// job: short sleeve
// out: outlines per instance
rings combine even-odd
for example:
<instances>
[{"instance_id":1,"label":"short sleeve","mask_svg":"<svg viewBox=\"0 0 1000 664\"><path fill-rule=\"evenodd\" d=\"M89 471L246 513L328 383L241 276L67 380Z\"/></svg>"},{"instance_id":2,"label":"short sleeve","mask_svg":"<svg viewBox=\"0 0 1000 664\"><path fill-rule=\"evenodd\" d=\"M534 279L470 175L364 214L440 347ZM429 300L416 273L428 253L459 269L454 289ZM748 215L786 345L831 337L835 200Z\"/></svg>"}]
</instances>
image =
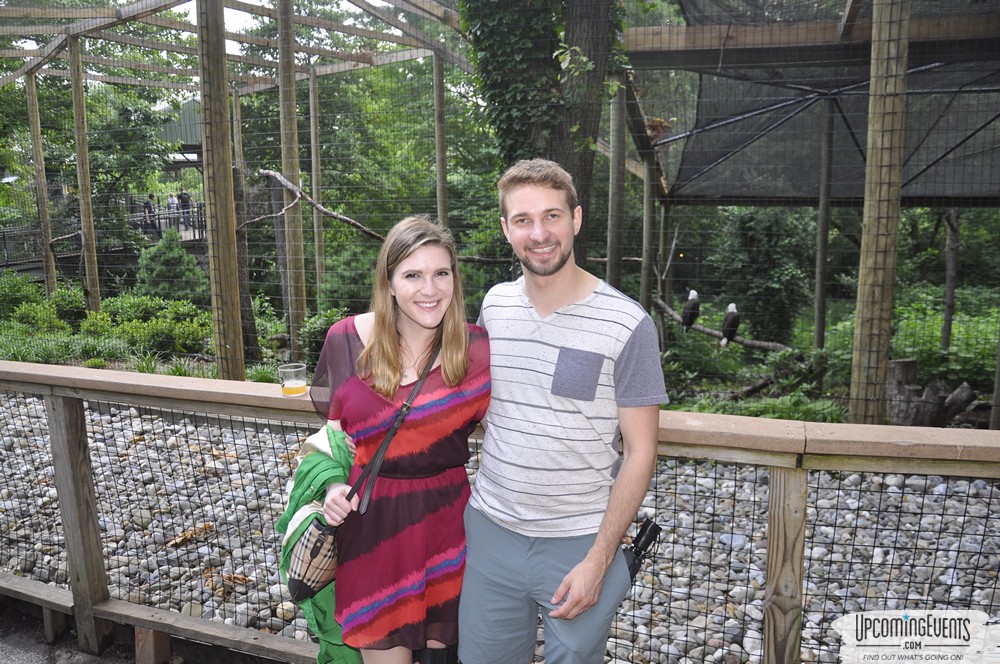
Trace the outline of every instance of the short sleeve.
<instances>
[{"instance_id":1,"label":"short sleeve","mask_svg":"<svg viewBox=\"0 0 1000 664\"><path fill-rule=\"evenodd\" d=\"M665 404L669 402L665 387L656 329L652 319L647 315L642 318L627 341L615 363L616 402L619 407L634 407Z\"/></svg>"},{"instance_id":2,"label":"short sleeve","mask_svg":"<svg viewBox=\"0 0 1000 664\"><path fill-rule=\"evenodd\" d=\"M353 316L339 321L329 329L318 360L309 394L317 413L325 419L338 420L341 416L339 403L335 396L342 385L356 373L357 358L362 348L356 329Z\"/></svg>"}]
</instances>

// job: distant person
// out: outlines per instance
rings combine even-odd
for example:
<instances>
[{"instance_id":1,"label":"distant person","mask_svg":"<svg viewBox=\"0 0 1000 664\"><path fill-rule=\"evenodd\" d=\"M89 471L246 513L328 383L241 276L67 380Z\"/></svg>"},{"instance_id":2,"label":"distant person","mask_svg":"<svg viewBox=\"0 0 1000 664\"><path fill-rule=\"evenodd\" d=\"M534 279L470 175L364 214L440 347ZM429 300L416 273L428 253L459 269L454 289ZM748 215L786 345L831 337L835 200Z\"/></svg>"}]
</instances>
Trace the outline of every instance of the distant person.
<instances>
[{"instance_id":1,"label":"distant person","mask_svg":"<svg viewBox=\"0 0 1000 664\"><path fill-rule=\"evenodd\" d=\"M181 188L177 198L178 198L179 206L181 212L182 220L185 230L189 230L191 227L191 220L192 198L190 194L183 188Z\"/></svg>"},{"instance_id":2,"label":"distant person","mask_svg":"<svg viewBox=\"0 0 1000 664\"><path fill-rule=\"evenodd\" d=\"M177 226L179 207L179 202L177 197L174 192L171 192L167 200L167 205L168 223L174 226Z\"/></svg>"},{"instance_id":3,"label":"distant person","mask_svg":"<svg viewBox=\"0 0 1000 664\"><path fill-rule=\"evenodd\" d=\"M155 210L155 196L153 193L149 193L147 198L144 202L143 207L143 230L153 230L159 233L159 228L156 221Z\"/></svg>"}]
</instances>

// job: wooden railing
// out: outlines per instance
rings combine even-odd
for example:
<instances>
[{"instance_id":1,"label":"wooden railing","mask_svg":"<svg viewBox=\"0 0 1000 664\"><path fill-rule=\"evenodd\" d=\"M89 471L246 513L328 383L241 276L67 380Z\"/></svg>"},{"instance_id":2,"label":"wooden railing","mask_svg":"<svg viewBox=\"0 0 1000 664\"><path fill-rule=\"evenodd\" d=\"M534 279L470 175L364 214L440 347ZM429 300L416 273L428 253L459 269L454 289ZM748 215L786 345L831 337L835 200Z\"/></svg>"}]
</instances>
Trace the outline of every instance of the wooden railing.
<instances>
[{"instance_id":1,"label":"wooden railing","mask_svg":"<svg viewBox=\"0 0 1000 664\"><path fill-rule=\"evenodd\" d=\"M0 572L0 593L41 606L47 634L55 636L71 615L82 651L99 654L109 641L115 623L135 627L136 661L140 664L165 661L171 635L284 661L305 663L315 661L316 645L110 598L84 413L90 402L102 401L168 410L299 423L308 430L321 424L307 399L284 399L276 385L189 378L0 361L0 393L32 395L44 400L69 569L69 590ZM661 457L703 460L762 467L768 474L767 549L762 661L771 664L800 662L807 521L808 501L808 473L818 471L895 473L1000 479L1000 432L990 431L826 424L665 411L661 413L659 435Z\"/></svg>"}]
</instances>

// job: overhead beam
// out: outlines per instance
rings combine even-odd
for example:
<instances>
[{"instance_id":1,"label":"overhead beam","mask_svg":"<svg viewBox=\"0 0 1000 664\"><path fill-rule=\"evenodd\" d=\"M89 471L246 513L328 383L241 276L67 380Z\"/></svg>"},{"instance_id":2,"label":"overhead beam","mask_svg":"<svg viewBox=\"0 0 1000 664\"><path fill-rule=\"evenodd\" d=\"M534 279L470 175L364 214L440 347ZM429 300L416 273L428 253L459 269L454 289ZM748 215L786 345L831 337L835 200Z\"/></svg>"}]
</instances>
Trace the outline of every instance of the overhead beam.
<instances>
[{"instance_id":1,"label":"overhead beam","mask_svg":"<svg viewBox=\"0 0 1000 664\"><path fill-rule=\"evenodd\" d=\"M441 4L435 0L384 0L389 4L408 11L414 11L439 22L457 31L460 30L460 15L455 11Z\"/></svg>"},{"instance_id":2,"label":"overhead beam","mask_svg":"<svg viewBox=\"0 0 1000 664\"><path fill-rule=\"evenodd\" d=\"M433 51L426 49L408 49L384 53L375 53L371 55L370 61L365 63L356 61L314 66L316 76L322 76L391 64L427 57L433 57ZM275 88L277 83L246 86L234 91L238 95L248 95L266 91ZM311 78L309 73L296 73L296 81L305 80Z\"/></svg>"},{"instance_id":3,"label":"overhead beam","mask_svg":"<svg viewBox=\"0 0 1000 664\"><path fill-rule=\"evenodd\" d=\"M395 35L332 21L320 18L301 15L296 14L294 18L295 24L319 28L332 32L414 47L423 45L417 40L404 35ZM224 7L268 18L277 22L278 11L268 6L254 5L238 0L224 0Z\"/></svg>"},{"instance_id":4,"label":"overhead beam","mask_svg":"<svg viewBox=\"0 0 1000 664\"><path fill-rule=\"evenodd\" d=\"M846 39L851 37L863 0L848 0L841 18L838 28L842 38Z\"/></svg>"},{"instance_id":5,"label":"overhead beam","mask_svg":"<svg viewBox=\"0 0 1000 664\"><path fill-rule=\"evenodd\" d=\"M466 73L472 73L472 67L465 58L444 47L438 42L412 26L400 20L390 12L375 6L364 0L348 0L354 5L363 11L408 35L418 40L423 47L428 48L440 53L443 58Z\"/></svg>"},{"instance_id":6,"label":"overhead beam","mask_svg":"<svg viewBox=\"0 0 1000 664\"><path fill-rule=\"evenodd\" d=\"M719 68L753 67L763 65L814 66L821 61L824 66L847 65L868 65L871 40L871 22L856 22L848 38L841 34L839 20L824 21L781 23L756 26L744 25L665 26L627 29L625 33L625 49L632 66L637 69L663 69L715 70ZM950 16L946 22L936 18L911 18L910 43L910 63L914 65L931 62L982 61L984 53L996 53L996 35L1000 33L1000 14Z\"/></svg>"}]
</instances>

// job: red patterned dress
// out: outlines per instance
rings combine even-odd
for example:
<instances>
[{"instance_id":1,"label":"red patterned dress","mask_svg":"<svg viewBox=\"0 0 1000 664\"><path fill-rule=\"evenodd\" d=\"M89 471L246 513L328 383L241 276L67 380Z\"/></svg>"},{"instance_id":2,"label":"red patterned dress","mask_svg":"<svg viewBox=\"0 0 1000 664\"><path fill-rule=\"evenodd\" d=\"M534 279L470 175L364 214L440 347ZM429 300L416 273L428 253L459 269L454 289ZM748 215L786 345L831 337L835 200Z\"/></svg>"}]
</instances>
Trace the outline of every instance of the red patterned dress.
<instances>
[{"instance_id":1,"label":"red patterned dress","mask_svg":"<svg viewBox=\"0 0 1000 664\"><path fill-rule=\"evenodd\" d=\"M358 648L385 649L400 646L419 650L431 639L447 644L457 643L458 604L466 553L463 513L470 491L465 465L469 458L468 437L485 414L490 397L489 346L484 329L468 324L470 368L462 383L448 388L438 367L431 371L402 427L391 441L364 516L353 511L337 530L340 564L337 577L335 617L342 626L344 642ZM343 429L354 439L357 451L349 482L353 483L376 451L413 385L402 384L390 402L355 373L357 358L363 348L353 317L340 320L328 332L309 394L321 416L339 420Z\"/></svg>"}]
</instances>

